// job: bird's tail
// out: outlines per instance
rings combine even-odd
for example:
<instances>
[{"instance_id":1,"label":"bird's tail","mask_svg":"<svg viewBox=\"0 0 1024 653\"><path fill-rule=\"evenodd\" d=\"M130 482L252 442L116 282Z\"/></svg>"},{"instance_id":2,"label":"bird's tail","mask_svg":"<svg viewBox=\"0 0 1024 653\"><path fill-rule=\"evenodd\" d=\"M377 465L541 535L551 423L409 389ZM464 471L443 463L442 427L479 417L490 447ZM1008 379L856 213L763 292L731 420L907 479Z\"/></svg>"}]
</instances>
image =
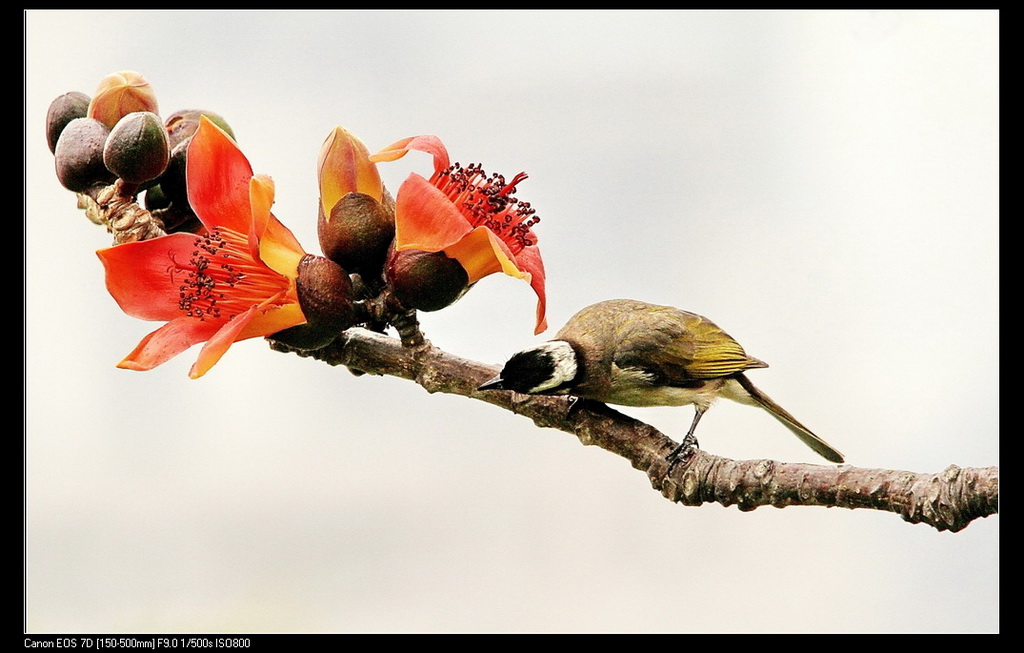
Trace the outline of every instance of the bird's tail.
<instances>
[{"instance_id":1,"label":"bird's tail","mask_svg":"<svg viewBox=\"0 0 1024 653\"><path fill-rule=\"evenodd\" d=\"M826 459L835 463L844 463L844 458L842 454L816 435L803 425L793 416L756 387L744 374L740 373L733 377L749 397L729 396L734 400L759 406L767 411L794 433L800 440Z\"/></svg>"}]
</instances>

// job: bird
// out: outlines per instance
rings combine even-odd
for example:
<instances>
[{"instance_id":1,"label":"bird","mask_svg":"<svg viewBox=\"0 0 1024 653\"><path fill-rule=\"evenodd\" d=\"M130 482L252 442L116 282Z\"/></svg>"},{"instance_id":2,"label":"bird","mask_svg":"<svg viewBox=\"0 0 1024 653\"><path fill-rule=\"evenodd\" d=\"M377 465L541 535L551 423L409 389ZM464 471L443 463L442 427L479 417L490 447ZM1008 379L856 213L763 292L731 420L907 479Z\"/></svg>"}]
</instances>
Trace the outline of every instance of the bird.
<instances>
[{"instance_id":1,"label":"bird","mask_svg":"<svg viewBox=\"0 0 1024 653\"><path fill-rule=\"evenodd\" d=\"M478 390L509 390L525 394L568 395L609 404L638 407L694 405L695 414L687 435L669 455L671 462L697 443L694 432L701 417L719 396L766 410L820 456L834 463L844 463L844 455L815 434L753 384L744 371L769 366L765 362L747 355L741 345L708 318L677 308L628 299L605 300L581 309L548 341L517 352L509 358L498 375L479 386Z\"/></svg>"}]
</instances>

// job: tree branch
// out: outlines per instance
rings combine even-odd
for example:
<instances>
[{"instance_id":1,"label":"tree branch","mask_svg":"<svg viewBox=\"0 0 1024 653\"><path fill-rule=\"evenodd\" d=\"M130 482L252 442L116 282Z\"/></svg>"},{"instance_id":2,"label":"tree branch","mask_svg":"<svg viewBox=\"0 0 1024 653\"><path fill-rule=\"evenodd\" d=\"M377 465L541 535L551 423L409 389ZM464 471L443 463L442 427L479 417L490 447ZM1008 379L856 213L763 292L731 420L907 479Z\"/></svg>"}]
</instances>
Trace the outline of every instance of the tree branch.
<instances>
[{"instance_id":1,"label":"tree branch","mask_svg":"<svg viewBox=\"0 0 1024 653\"><path fill-rule=\"evenodd\" d=\"M925 523L939 530L961 531L974 519L998 513L998 467L962 468L951 466L937 474L841 466L783 463L770 460L737 461L696 450L693 455L670 467L667 457L676 443L653 427L596 402L573 400L567 397L533 396L501 391L478 392L475 388L498 373L499 368L452 355L424 341L418 347L406 347L397 339L356 327L346 331L327 347L314 351L299 351L270 339L273 349L344 366L361 373L392 376L412 380L431 393L440 392L459 395L490 403L532 420L537 426L557 429L574 435L585 445L596 445L629 460L634 468L645 471L654 489L671 501L693 506L714 502L748 511L766 505L778 507L805 505L873 509L894 512L910 523Z\"/></svg>"}]
</instances>

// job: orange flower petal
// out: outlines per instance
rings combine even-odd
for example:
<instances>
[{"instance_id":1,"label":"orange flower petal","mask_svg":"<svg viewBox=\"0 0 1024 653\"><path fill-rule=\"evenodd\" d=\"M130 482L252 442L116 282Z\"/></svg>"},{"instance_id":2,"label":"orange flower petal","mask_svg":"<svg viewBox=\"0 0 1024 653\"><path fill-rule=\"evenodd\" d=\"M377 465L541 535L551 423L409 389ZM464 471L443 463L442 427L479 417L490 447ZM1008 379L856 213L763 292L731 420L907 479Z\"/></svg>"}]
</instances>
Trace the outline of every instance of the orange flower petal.
<instances>
[{"instance_id":1,"label":"orange flower petal","mask_svg":"<svg viewBox=\"0 0 1024 653\"><path fill-rule=\"evenodd\" d=\"M450 160L446 148L438 137L431 135L419 135L421 136L408 137L389 145L370 157L371 162L386 162L398 160L403 157L411 150L417 150L430 154L434 160L435 172L447 169L450 165Z\"/></svg>"},{"instance_id":2,"label":"orange flower petal","mask_svg":"<svg viewBox=\"0 0 1024 653\"><path fill-rule=\"evenodd\" d=\"M209 338L222 326L215 322L205 322L185 317L178 317L143 338L133 351L120 362L117 367L138 371L147 371L169 360L192 346Z\"/></svg>"},{"instance_id":3,"label":"orange flower petal","mask_svg":"<svg viewBox=\"0 0 1024 653\"><path fill-rule=\"evenodd\" d=\"M189 377L195 379L204 375L227 351L234 342L239 339L239 335L256 313L258 307L253 306L243 313L236 316L220 327L207 341L189 372Z\"/></svg>"},{"instance_id":4,"label":"orange flower petal","mask_svg":"<svg viewBox=\"0 0 1024 653\"><path fill-rule=\"evenodd\" d=\"M193 234L177 233L155 239L124 244L98 251L97 254L104 266L107 289L124 312L133 317L146 320L172 320L181 316L182 312L175 300L176 294L174 290L175 277L174 262L186 267L195 248L195 238Z\"/></svg>"},{"instance_id":5,"label":"orange flower petal","mask_svg":"<svg viewBox=\"0 0 1024 653\"><path fill-rule=\"evenodd\" d=\"M225 323L207 340L189 374L190 378L198 378L205 374L227 351L234 342L255 337L262 337L307 322L297 303L274 305L282 298L278 296L269 299L262 304L253 306Z\"/></svg>"},{"instance_id":6,"label":"orange flower petal","mask_svg":"<svg viewBox=\"0 0 1024 653\"><path fill-rule=\"evenodd\" d=\"M497 272L528 281L538 297L535 335L547 330L546 311L545 274L539 251L535 246L524 248L519 254L513 255L501 239L485 227L477 227L457 243L444 249L445 254L459 261L466 270L471 284L486 276Z\"/></svg>"},{"instance_id":7,"label":"orange flower petal","mask_svg":"<svg viewBox=\"0 0 1024 653\"><path fill-rule=\"evenodd\" d=\"M488 275L499 272L521 279L530 280L531 275L517 267L513 256L506 245L486 227L477 227L457 242L444 249L445 254L458 260L466 271L471 284Z\"/></svg>"},{"instance_id":8,"label":"orange flower petal","mask_svg":"<svg viewBox=\"0 0 1024 653\"><path fill-rule=\"evenodd\" d=\"M272 215L259 246L259 259L274 271L287 277L294 278L298 275L298 265L306 255L306 253L291 231Z\"/></svg>"},{"instance_id":9,"label":"orange flower petal","mask_svg":"<svg viewBox=\"0 0 1024 653\"><path fill-rule=\"evenodd\" d=\"M472 231L472 227L449 199L426 179L413 172L401 186L396 201L396 232L395 241L397 250L416 249L427 251L440 251L457 242Z\"/></svg>"},{"instance_id":10,"label":"orange flower petal","mask_svg":"<svg viewBox=\"0 0 1024 653\"><path fill-rule=\"evenodd\" d=\"M321 202L325 216L330 216L331 210L342 197L350 192L358 192L372 197L380 201L383 195L383 185L376 167L371 158L365 145L348 131L339 126L334 128L322 146L318 162L318 172Z\"/></svg>"},{"instance_id":11,"label":"orange flower petal","mask_svg":"<svg viewBox=\"0 0 1024 653\"><path fill-rule=\"evenodd\" d=\"M271 219L271 214L270 210L273 204L275 192L275 187L272 179L266 175L253 175L249 182L249 200L252 224L250 238L256 241L262 238L268 223Z\"/></svg>"},{"instance_id":12,"label":"orange flower petal","mask_svg":"<svg viewBox=\"0 0 1024 653\"><path fill-rule=\"evenodd\" d=\"M274 197L274 185L272 179L265 175L254 175L250 182L250 204L252 216L252 229L249 236L253 258L261 261L280 274L291 277L296 277L298 264L306 254L290 230L272 215L270 211Z\"/></svg>"},{"instance_id":13,"label":"orange flower petal","mask_svg":"<svg viewBox=\"0 0 1024 653\"><path fill-rule=\"evenodd\" d=\"M545 287L546 275L539 248L535 245L526 247L516 255L516 262L518 266L529 273L531 277L530 284L538 298L535 333L539 334L548 328L546 317L546 291Z\"/></svg>"},{"instance_id":14,"label":"orange flower petal","mask_svg":"<svg viewBox=\"0 0 1024 653\"><path fill-rule=\"evenodd\" d=\"M288 295L291 301L287 303L279 303L283 299L280 297L274 298L256 307L257 311L254 316L240 333L237 340L242 340L255 337L263 337L294 326L306 323L307 321L299 306L297 296Z\"/></svg>"},{"instance_id":15,"label":"orange flower petal","mask_svg":"<svg viewBox=\"0 0 1024 653\"><path fill-rule=\"evenodd\" d=\"M196 214L208 229L220 225L240 233L249 233L252 219L250 200L250 180L253 176L250 164L231 138L205 116L200 116L200 124L189 145L186 161L186 177L189 202Z\"/></svg>"}]
</instances>

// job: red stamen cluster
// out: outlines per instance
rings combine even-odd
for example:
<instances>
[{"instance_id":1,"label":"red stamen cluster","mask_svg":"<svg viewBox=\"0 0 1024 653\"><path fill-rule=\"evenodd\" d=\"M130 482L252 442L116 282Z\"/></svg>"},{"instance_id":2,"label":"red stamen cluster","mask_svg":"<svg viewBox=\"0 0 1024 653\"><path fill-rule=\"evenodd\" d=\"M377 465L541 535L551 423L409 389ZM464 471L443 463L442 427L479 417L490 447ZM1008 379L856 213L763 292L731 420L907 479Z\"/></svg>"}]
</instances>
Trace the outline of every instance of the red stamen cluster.
<instances>
[{"instance_id":1,"label":"red stamen cluster","mask_svg":"<svg viewBox=\"0 0 1024 653\"><path fill-rule=\"evenodd\" d=\"M231 260L232 256L225 250L229 246L219 228L210 232L195 239L196 248L193 252L189 267L184 268L176 263L171 270L187 270L187 276L183 284L179 286L179 308L189 316L204 320L209 316L214 319L222 318L220 302L226 299L224 288L234 288L246 275L227 261L215 262L218 258ZM234 317L234 313L227 318Z\"/></svg>"},{"instance_id":2,"label":"red stamen cluster","mask_svg":"<svg viewBox=\"0 0 1024 653\"><path fill-rule=\"evenodd\" d=\"M536 244L536 239L530 230L540 219L528 202L522 201L514 197L517 184L526 179L527 174L520 172L508 184L502 175L496 173L488 176L480 164L472 164L464 168L456 163L446 169L435 173L429 181L450 199L474 227L484 226L500 237L508 245L514 254L518 254L524 248Z\"/></svg>"},{"instance_id":3,"label":"red stamen cluster","mask_svg":"<svg viewBox=\"0 0 1024 653\"><path fill-rule=\"evenodd\" d=\"M168 272L173 276L176 271L186 272L186 278L179 288L178 307L187 314L204 322L207 318L229 320L253 305L269 299L268 304L288 288L288 280L248 254L248 240L241 234L222 227L217 227L195 239L195 249L187 267L173 260Z\"/></svg>"}]
</instances>

